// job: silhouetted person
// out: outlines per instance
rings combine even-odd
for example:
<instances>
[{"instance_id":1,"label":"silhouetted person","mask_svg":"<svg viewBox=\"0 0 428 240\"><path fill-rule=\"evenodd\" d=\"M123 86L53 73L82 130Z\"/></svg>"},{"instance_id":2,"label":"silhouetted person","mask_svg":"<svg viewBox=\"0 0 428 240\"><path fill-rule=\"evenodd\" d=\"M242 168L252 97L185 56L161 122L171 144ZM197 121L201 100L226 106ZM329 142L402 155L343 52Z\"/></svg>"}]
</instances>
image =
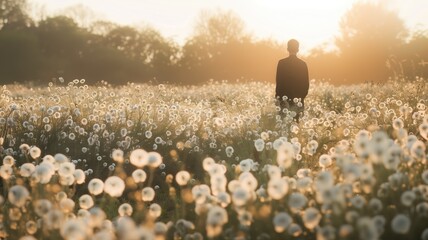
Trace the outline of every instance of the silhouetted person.
<instances>
[{"instance_id":1,"label":"silhouetted person","mask_svg":"<svg viewBox=\"0 0 428 240\"><path fill-rule=\"evenodd\" d=\"M303 114L304 106L304 98L308 95L309 84L308 69L306 63L296 56L299 50L299 45L298 40L292 39L287 42L287 49L289 53L289 57L282 59L278 62L276 78L276 98L278 99L281 109L281 117L284 113L284 108L297 113L295 118L298 123L299 117Z\"/></svg>"}]
</instances>

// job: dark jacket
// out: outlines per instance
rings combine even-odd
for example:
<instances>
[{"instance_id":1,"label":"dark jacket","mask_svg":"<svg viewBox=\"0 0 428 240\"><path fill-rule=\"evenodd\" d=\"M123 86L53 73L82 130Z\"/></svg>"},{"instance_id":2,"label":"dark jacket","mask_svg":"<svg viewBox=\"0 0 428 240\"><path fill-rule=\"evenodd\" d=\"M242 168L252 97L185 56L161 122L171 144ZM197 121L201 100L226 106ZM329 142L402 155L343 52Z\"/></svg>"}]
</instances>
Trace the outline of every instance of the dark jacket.
<instances>
[{"instance_id":1,"label":"dark jacket","mask_svg":"<svg viewBox=\"0 0 428 240\"><path fill-rule=\"evenodd\" d=\"M300 98L303 100L307 96L309 87L309 83L308 70L306 63L294 55L290 55L289 57L282 59L278 62L276 78L276 97L281 97L286 96L290 99L296 98Z\"/></svg>"}]
</instances>

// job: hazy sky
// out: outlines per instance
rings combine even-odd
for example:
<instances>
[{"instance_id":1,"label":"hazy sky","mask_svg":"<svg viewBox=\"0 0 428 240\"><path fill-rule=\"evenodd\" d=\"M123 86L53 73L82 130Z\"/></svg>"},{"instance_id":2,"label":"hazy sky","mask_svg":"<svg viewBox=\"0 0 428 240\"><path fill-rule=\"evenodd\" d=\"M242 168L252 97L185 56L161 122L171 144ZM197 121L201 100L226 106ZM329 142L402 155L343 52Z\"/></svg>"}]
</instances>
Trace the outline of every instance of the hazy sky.
<instances>
[{"instance_id":1,"label":"hazy sky","mask_svg":"<svg viewBox=\"0 0 428 240\"><path fill-rule=\"evenodd\" d=\"M49 15L62 10L67 7L79 4L86 6L93 10L99 18L123 24L136 25L148 24L159 30L164 36L172 38L179 43L183 43L188 36L192 34L194 23L202 10L219 9L234 11L245 22L247 31L260 38L270 37L281 42L286 41L291 38L297 38L301 43L301 49L304 51L316 46L325 42L331 42L339 27L339 20L343 15L357 0L236 0L29 0L30 3L39 8L43 6L45 12ZM428 29L428 0L364 0L370 2L380 2L392 10L397 11L400 16L409 28Z\"/></svg>"}]
</instances>

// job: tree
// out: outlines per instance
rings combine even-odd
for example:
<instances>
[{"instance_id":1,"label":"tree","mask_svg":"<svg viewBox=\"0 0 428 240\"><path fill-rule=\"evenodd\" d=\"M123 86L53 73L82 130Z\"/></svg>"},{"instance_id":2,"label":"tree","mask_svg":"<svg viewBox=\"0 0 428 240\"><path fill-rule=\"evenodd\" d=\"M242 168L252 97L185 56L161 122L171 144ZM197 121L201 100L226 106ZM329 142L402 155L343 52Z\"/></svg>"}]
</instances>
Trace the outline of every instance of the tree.
<instances>
[{"instance_id":1,"label":"tree","mask_svg":"<svg viewBox=\"0 0 428 240\"><path fill-rule=\"evenodd\" d=\"M70 18L62 16L48 18L40 22L36 32L39 42L39 47L45 57L44 72L44 78L48 79L61 76L67 78L82 78L81 73L80 63L86 56L89 49L88 43L90 38L90 33L80 27Z\"/></svg>"},{"instance_id":2,"label":"tree","mask_svg":"<svg viewBox=\"0 0 428 240\"><path fill-rule=\"evenodd\" d=\"M416 31L412 36L409 41L403 44L399 49L394 57L389 62L394 73L399 77L405 77L413 80L416 77L422 77L426 79L428 76L428 31Z\"/></svg>"},{"instance_id":3,"label":"tree","mask_svg":"<svg viewBox=\"0 0 428 240\"><path fill-rule=\"evenodd\" d=\"M209 12L203 11L196 23L193 36L187 41L183 49L184 57L190 57L193 59L209 59L218 53L215 48L220 45L225 45L234 42L243 42L249 38L244 31L244 24L242 20L231 11L223 12L224 11Z\"/></svg>"},{"instance_id":4,"label":"tree","mask_svg":"<svg viewBox=\"0 0 428 240\"><path fill-rule=\"evenodd\" d=\"M174 63L177 52L177 47L171 42L163 38L159 32L149 27L144 28L140 30L130 27L117 27L105 35L105 44L114 48L121 52L130 59L139 65L139 75L144 80L156 78L163 78L165 73L168 72Z\"/></svg>"},{"instance_id":5,"label":"tree","mask_svg":"<svg viewBox=\"0 0 428 240\"><path fill-rule=\"evenodd\" d=\"M250 37L245 33L243 21L231 11L217 11L215 12L202 12L196 23L193 36L187 41L182 50L182 57L179 63L181 69L182 67L181 75L187 76L187 71L191 71L193 78L197 78L200 80L208 80L209 78L222 77L227 78L232 76L230 73L232 66L229 64L231 55L235 59L238 49L243 49L239 46L250 40Z\"/></svg>"},{"instance_id":6,"label":"tree","mask_svg":"<svg viewBox=\"0 0 428 240\"><path fill-rule=\"evenodd\" d=\"M357 3L345 14L340 23L340 31L341 35L336 39L336 44L339 50L342 66L340 66L342 77L347 79L351 82L373 81L380 82L387 80L388 72L386 61L403 42L406 34L406 29L403 22L396 13L385 9L382 5L362 2Z\"/></svg>"},{"instance_id":7,"label":"tree","mask_svg":"<svg viewBox=\"0 0 428 240\"><path fill-rule=\"evenodd\" d=\"M74 20L80 27L84 28L88 28L91 24L91 23L95 21L96 17L96 13L91 9L82 4L77 4L72 6L68 7L63 10L61 15L64 16L68 17Z\"/></svg>"},{"instance_id":8,"label":"tree","mask_svg":"<svg viewBox=\"0 0 428 240\"><path fill-rule=\"evenodd\" d=\"M0 82L5 83L22 82L32 80L37 80L40 75L40 70L43 60L43 56L38 45L38 40L32 31L6 30L2 29L0 33Z\"/></svg>"},{"instance_id":9,"label":"tree","mask_svg":"<svg viewBox=\"0 0 428 240\"><path fill-rule=\"evenodd\" d=\"M244 22L236 15L231 11L220 11L212 12L202 11L198 20L197 20L194 32L194 36L193 38L202 40L210 45L217 44L226 44L233 41L241 41L245 39L246 35L244 31Z\"/></svg>"},{"instance_id":10,"label":"tree","mask_svg":"<svg viewBox=\"0 0 428 240\"><path fill-rule=\"evenodd\" d=\"M92 33L97 34L95 35L105 36L114 29L120 26L118 24L109 21L101 20L97 20L99 21L94 21L89 27L89 31Z\"/></svg>"},{"instance_id":11,"label":"tree","mask_svg":"<svg viewBox=\"0 0 428 240\"><path fill-rule=\"evenodd\" d=\"M27 5L26 0L0 0L0 29L7 27L10 28L24 28L28 27L31 23L31 19L30 19L25 11L26 5Z\"/></svg>"}]
</instances>

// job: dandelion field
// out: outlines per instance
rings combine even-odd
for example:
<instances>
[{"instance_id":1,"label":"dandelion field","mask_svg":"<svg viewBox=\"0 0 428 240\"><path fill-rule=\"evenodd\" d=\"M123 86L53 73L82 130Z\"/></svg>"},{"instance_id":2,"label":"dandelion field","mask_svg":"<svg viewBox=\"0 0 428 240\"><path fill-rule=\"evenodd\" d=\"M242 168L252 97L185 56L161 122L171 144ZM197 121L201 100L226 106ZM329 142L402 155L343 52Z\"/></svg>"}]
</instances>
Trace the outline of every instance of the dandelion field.
<instances>
[{"instance_id":1,"label":"dandelion field","mask_svg":"<svg viewBox=\"0 0 428 240\"><path fill-rule=\"evenodd\" d=\"M16 85L3 86L0 95L0 182L0 238L13 239L226 239L428 239L428 111L428 87L424 79L389 82L383 85L369 84L336 87L313 80L305 103L305 115L297 122L293 121L293 112L287 112L283 119L273 97L274 85L260 82L242 83L214 82L201 86L144 85L130 84L118 88L104 83L94 86L85 85L84 79L66 83L61 79L42 89Z\"/></svg>"}]
</instances>

